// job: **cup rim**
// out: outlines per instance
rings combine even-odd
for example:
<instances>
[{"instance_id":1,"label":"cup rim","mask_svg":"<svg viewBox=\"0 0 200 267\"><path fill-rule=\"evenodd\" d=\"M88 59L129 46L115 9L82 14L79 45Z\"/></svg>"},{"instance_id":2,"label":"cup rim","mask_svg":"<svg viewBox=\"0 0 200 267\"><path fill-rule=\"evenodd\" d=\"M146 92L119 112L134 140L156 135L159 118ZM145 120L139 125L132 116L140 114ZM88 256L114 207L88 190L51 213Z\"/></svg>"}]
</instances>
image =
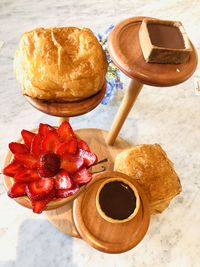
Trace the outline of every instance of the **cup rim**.
<instances>
[{"instance_id":1,"label":"cup rim","mask_svg":"<svg viewBox=\"0 0 200 267\"><path fill-rule=\"evenodd\" d=\"M96 194L96 207L99 214L102 218L111 223L124 223L129 221L134 218L137 214L139 210L140 206L140 197L138 191L134 185L131 182L124 178L118 177L112 177L114 178L109 178L107 179L100 185ZM133 191L136 198L136 206L132 214L131 214L126 218L121 220L119 219L114 219L106 215L104 211L101 208L99 200L100 193L103 187L108 183L112 182L115 181L120 181L128 185L132 190Z\"/></svg>"}]
</instances>

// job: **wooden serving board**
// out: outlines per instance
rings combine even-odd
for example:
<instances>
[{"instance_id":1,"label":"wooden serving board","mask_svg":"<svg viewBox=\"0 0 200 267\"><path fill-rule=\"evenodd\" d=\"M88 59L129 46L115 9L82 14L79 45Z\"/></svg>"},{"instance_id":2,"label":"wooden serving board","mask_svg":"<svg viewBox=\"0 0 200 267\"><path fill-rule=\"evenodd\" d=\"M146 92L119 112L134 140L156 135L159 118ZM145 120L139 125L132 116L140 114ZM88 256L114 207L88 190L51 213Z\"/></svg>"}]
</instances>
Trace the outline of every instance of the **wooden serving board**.
<instances>
[{"instance_id":1,"label":"wooden serving board","mask_svg":"<svg viewBox=\"0 0 200 267\"><path fill-rule=\"evenodd\" d=\"M98 165L92 168L92 172L100 170L102 166L106 168L106 171L113 170L114 164L115 156L124 149L128 148L129 144L126 141L119 137L117 138L114 146L109 146L106 141L107 132L103 130L97 129L93 129L84 129L76 130L75 132L77 135L88 143L92 151L97 154L100 160L106 158L108 159L108 162L101 165ZM72 212L73 202L71 202L59 208L45 212L49 221L58 229L63 232L72 236L76 237L80 237L80 236L75 227L73 220L73 216Z\"/></svg>"},{"instance_id":2,"label":"wooden serving board","mask_svg":"<svg viewBox=\"0 0 200 267\"><path fill-rule=\"evenodd\" d=\"M149 209L149 204L145 194L141 188L134 179L124 174L118 172L110 171L111 172L106 172L96 175L90 183L86 186L86 190L74 201L73 210L73 217L78 231L83 239L93 247L103 252L110 253L121 253L131 249L139 243L145 235L149 225L150 216ZM123 178L127 180L137 188L140 198L140 207L138 212L134 218L129 221L122 223L113 223L109 222L102 218L97 209L96 204L96 198L97 192L99 188L103 182L110 178L116 178L118 177Z\"/></svg>"}]
</instances>

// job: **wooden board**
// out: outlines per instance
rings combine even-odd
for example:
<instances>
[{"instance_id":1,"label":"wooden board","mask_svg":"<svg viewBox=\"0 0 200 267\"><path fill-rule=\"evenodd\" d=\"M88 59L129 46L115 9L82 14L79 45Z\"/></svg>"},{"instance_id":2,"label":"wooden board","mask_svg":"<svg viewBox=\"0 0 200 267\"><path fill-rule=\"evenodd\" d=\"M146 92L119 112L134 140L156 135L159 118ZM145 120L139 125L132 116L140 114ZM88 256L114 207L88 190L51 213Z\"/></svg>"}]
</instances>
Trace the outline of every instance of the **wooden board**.
<instances>
[{"instance_id":1,"label":"wooden board","mask_svg":"<svg viewBox=\"0 0 200 267\"><path fill-rule=\"evenodd\" d=\"M32 106L41 111L45 113L53 116L64 117L72 117L84 114L92 110L100 103L104 96L106 91L106 83L105 83L102 89L96 94L84 100L71 102L51 102L43 100L37 99L32 98L28 96L25 96L28 101Z\"/></svg>"},{"instance_id":2,"label":"wooden board","mask_svg":"<svg viewBox=\"0 0 200 267\"><path fill-rule=\"evenodd\" d=\"M134 17L125 20L116 25L112 31L109 36L108 43L108 49L112 59L121 71L131 78L136 78L142 83L160 87L165 86L172 86L181 83L186 80L192 75L196 68L198 63L196 50L191 42L192 51L190 55L190 59L186 63L178 64L166 64L146 63L140 46L139 35L139 30L143 19L147 18L152 19L147 17Z\"/></svg>"},{"instance_id":3,"label":"wooden board","mask_svg":"<svg viewBox=\"0 0 200 267\"><path fill-rule=\"evenodd\" d=\"M116 140L114 146L107 145L106 141L107 132L103 130L97 129L81 129L75 131L78 136L83 139L90 145L91 151L95 152L98 156L100 160L108 157L108 162L103 164L99 166L93 167L92 171L96 171L100 170L103 165L107 170L113 170L114 164L115 156L124 149L128 148L129 144L126 141L119 137ZM76 229L74 225L72 211L73 202L72 202L60 208L53 210L45 212L49 221L58 229L63 232L72 236L79 237L80 236Z\"/></svg>"},{"instance_id":4,"label":"wooden board","mask_svg":"<svg viewBox=\"0 0 200 267\"><path fill-rule=\"evenodd\" d=\"M124 174L118 172L110 171L112 172L107 172L96 175L93 179L92 182L86 185L86 190L74 201L73 210L73 215L75 224L82 238L93 247L103 252L110 253L121 253L131 249L137 245L142 239L146 233L149 225L150 216L149 209L149 204L147 198L145 194L141 188L134 179ZM122 223L113 223L109 222L102 218L98 212L96 205L96 198L97 192L99 188L103 182L110 178L115 178L117 177L123 178L127 180L136 187L140 197L140 207L136 216L129 221Z\"/></svg>"}]
</instances>

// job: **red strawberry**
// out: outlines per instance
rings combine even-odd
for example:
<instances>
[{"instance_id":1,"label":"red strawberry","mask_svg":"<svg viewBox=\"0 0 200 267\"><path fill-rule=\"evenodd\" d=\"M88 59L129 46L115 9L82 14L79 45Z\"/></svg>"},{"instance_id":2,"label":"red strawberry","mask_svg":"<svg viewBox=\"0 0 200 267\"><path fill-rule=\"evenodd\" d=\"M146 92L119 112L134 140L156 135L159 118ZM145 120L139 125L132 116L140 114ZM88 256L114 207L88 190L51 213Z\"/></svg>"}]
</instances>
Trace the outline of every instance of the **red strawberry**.
<instances>
[{"instance_id":1,"label":"red strawberry","mask_svg":"<svg viewBox=\"0 0 200 267\"><path fill-rule=\"evenodd\" d=\"M31 148L31 152L34 156L38 157L41 152L41 143L43 139L43 138L40 134L36 134L33 139L32 141Z\"/></svg>"},{"instance_id":2,"label":"red strawberry","mask_svg":"<svg viewBox=\"0 0 200 267\"><path fill-rule=\"evenodd\" d=\"M73 179L76 184L82 185L88 183L92 178L92 176L90 172L84 167L83 166L80 170L73 175Z\"/></svg>"},{"instance_id":3,"label":"red strawberry","mask_svg":"<svg viewBox=\"0 0 200 267\"><path fill-rule=\"evenodd\" d=\"M50 178L41 178L40 180L32 182L26 186L26 192L28 196L31 200L39 200L43 199L53 191L54 183L54 179Z\"/></svg>"},{"instance_id":4,"label":"red strawberry","mask_svg":"<svg viewBox=\"0 0 200 267\"><path fill-rule=\"evenodd\" d=\"M71 189L73 185L73 182L67 171L63 170L62 169L59 173L59 174L56 175L55 180L55 188L58 189Z\"/></svg>"},{"instance_id":5,"label":"red strawberry","mask_svg":"<svg viewBox=\"0 0 200 267\"><path fill-rule=\"evenodd\" d=\"M60 145L61 144L58 136L57 132L53 131L50 131L43 140L41 144L42 151L45 152L56 152L56 151Z\"/></svg>"},{"instance_id":6,"label":"red strawberry","mask_svg":"<svg viewBox=\"0 0 200 267\"><path fill-rule=\"evenodd\" d=\"M48 134L49 131L55 131L57 130L53 127L47 124L40 123L38 132L39 134L40 135L44 137Z\"/></svg>"},{"instance_id":7,"label":"red strawberry","mask_svg":"<svg viewBox=\"0 0 200 267\"><path fill-rule=\"evenodd\" d=\"M51 177L55 175L59 172L60 168L61 161L59 156L58 155L54 153L48 152L49 153L42 154L40 157L38 167L38 172L41 177Z\"/></svg>"},{"instance_id":8,"label":"red strawberry","mask_svg":"<svg viewBox=\"0 0 200 267\"><path fill-rule=\"evenodd\" d=\"M90 152L90 149L88 145L84 140L78 139L77 140L78 144L78 148L86 151Z\"/></svg>"},{"instance_id":9,"label":"red strawberry","mask_svg":"<svg viewBox=\"0 0 200 267\"><path fill-rule=\"evenodd\" d=\"M77 141L76 139L72 139L72 140L67 141L60 145L59 148L58 148L56 153L60 155L64 154L65 153L72 154L76 154L77 150Z\"/></svg>"},{"instance_id":10,"label":"red strawberry","mask_svg":"<svg viewBox=\"0 0 200 267\"><path fill-rule=\"evenodd\" d=\"M76 184L74 184L74 187L70 189L62 189L56 190L56 197L59 198L65 198L73 195L78 192L79 188L80 187Z\"/></svg>"},{"instance_id":11,"label":"red strawberry","mask_svg":"<svg viewBox=\"0 0 200 267\"><path fill-rule=\"evenodd\" d=\"M22 169L17 172L17 173L14 177L15 181L20 182L31 182L39 180L40 178L36 170L31 170L26 168L22 168Z\"/></svg>"},{"instance_id":12,"label":"red strawberry","mask_svg":"<svg viewBox=\"0 0 200 267\"><path fill-rule=\"evenodd\" d=\"M29 149L31 146L32 141L35 135L36 134L26 130L22 130L21 133L22 136L25 144L26 144Z\"/></svg>"},{"instance_id":13,"label":"red strawberry","mask_svg":"<svg viewBox=\"0 0 200 267\"><path fill-rule=\"evenodd\" d=\"M14 176L19 170L23 168L21 164L15 160L12 161L12 162L3 169L3 174L9 176L14 177Z\"/></svg>"},{"instance_id":14,"label":"red strawberry","mask_svg":"<svg viewBox=\"0 0 200 267\"><path fill-rule=\"evenodd\" d=\"M15 160L16 160L20 163L27 167L28 168L33 169L37 167L37 161L31 154L27 153L16 153L15 156Z\"/></svg>"},{"instance_id":15,"label":"red strawberry","mask_svg":"<svg viewBox=\"0 0 200 267\"><path fill-rule=\"evenodd\" d=\"M11 152L15 154L16 153L24 153L28 152L27 146L24 144L19 143L15 142L11 142L9 145L9 147L11 151Z\"/></svg>"},{"instance_id":16,"label":"red strawberry","mask_svg":"<svg viewBox=\"0 0 200 267\"><path fill-rule=\"evenodd\" d=\"M74 173L78 171L83 164L84 162L83 158L78 156L67 154L63 154L61 160L61 168L64 169L71 174L72 173Z\"/></svg>"},{"instance_id":17,"label":"red strawberry","mask_svg":"<svg viewBox=\"0 0 200 267\"><path fill-rule=\"evenodd\" d=\"M87 167L89 167L93 165L93 164L97 162L98 158L97 157L94 153L86 151L82 149L79 149L79 151L78 155L81 157L83 157L84 161L84 165Z\"/></svg>"},{"instance_id":18,"label":"red strawberry","mask_svg":"<svg viewBox=\"0 0 200 267\"><path fill-rule=\"evenodd\" d=\"M32 204L32 209L34 213L42 213L42 212L45 208L48 203L55 197L55 191L53 190L50 194L45 197L45 199L39 200L31 200Z\"/></svg>"},{"instance_id":19,"label":"red strawberry","mask_svg":"<svg viewBox=\"0 0 200 267\"><path fill-rule=\"evenodd\" d=\"M15 182L11 188L10 188L8 192L8 196L12 198L18 197L26 195L26 184L24 183L20 183L16 182L16 184Z\"/></svg>"},{"instance_id":20,"label":"red strawberry","mask_svg":"<svg viewBox=\"0 0 200 267\"><path fill-rule=\"evenodd\" d=\"M58 134L62 141L66 141L71 140L75 138L76 138L76 137L71 126L68 121L64 121L58 128L57 130Z\"/></svg>"}]
</instances>

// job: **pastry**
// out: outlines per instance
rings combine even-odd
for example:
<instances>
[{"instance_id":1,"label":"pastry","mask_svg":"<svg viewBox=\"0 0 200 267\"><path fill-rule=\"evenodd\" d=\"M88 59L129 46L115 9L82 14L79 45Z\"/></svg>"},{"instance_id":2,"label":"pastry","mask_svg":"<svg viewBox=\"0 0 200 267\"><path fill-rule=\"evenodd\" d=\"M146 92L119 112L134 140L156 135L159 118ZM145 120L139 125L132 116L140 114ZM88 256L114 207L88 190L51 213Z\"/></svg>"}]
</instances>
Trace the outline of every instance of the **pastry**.
<instances>
[{"instance_id":1,"label":"pastry","mask_svg":"<svg viewBox=\"0 0 200 267\"><path fill-rule=\"evenodd\" d=\"M117 156L115 160L115 170L126 174L136 179L141 186L145 192L149 200L150 204L150 210L152 214L154 213L161 212L168 207L170 202L176 195L180 193L182 189L181 186L180 181L173 167L173 163L168 159L167 155L164 151L159 144L147 145L138 145L131 148L123 151L119 154Z\"/></svg>"},{"instance_id":2,"label":"pastry","mask_svg":"<svg viewBox=\"0 0 200 267\"><path fill-rule=\"evenodd\" d=\"M60 28L38 28L29 32L25 32L22 37L18 48L15 55L14 64L14 69L17 79L21 85L23 94L35 98L50 101L64 102L81 100L89 97L97 93L102 87L105 81L105 77L107 69L107 62L105 54L101 46L91 30L86 28L66 27Z\"/></svg>"}]
</instances>

